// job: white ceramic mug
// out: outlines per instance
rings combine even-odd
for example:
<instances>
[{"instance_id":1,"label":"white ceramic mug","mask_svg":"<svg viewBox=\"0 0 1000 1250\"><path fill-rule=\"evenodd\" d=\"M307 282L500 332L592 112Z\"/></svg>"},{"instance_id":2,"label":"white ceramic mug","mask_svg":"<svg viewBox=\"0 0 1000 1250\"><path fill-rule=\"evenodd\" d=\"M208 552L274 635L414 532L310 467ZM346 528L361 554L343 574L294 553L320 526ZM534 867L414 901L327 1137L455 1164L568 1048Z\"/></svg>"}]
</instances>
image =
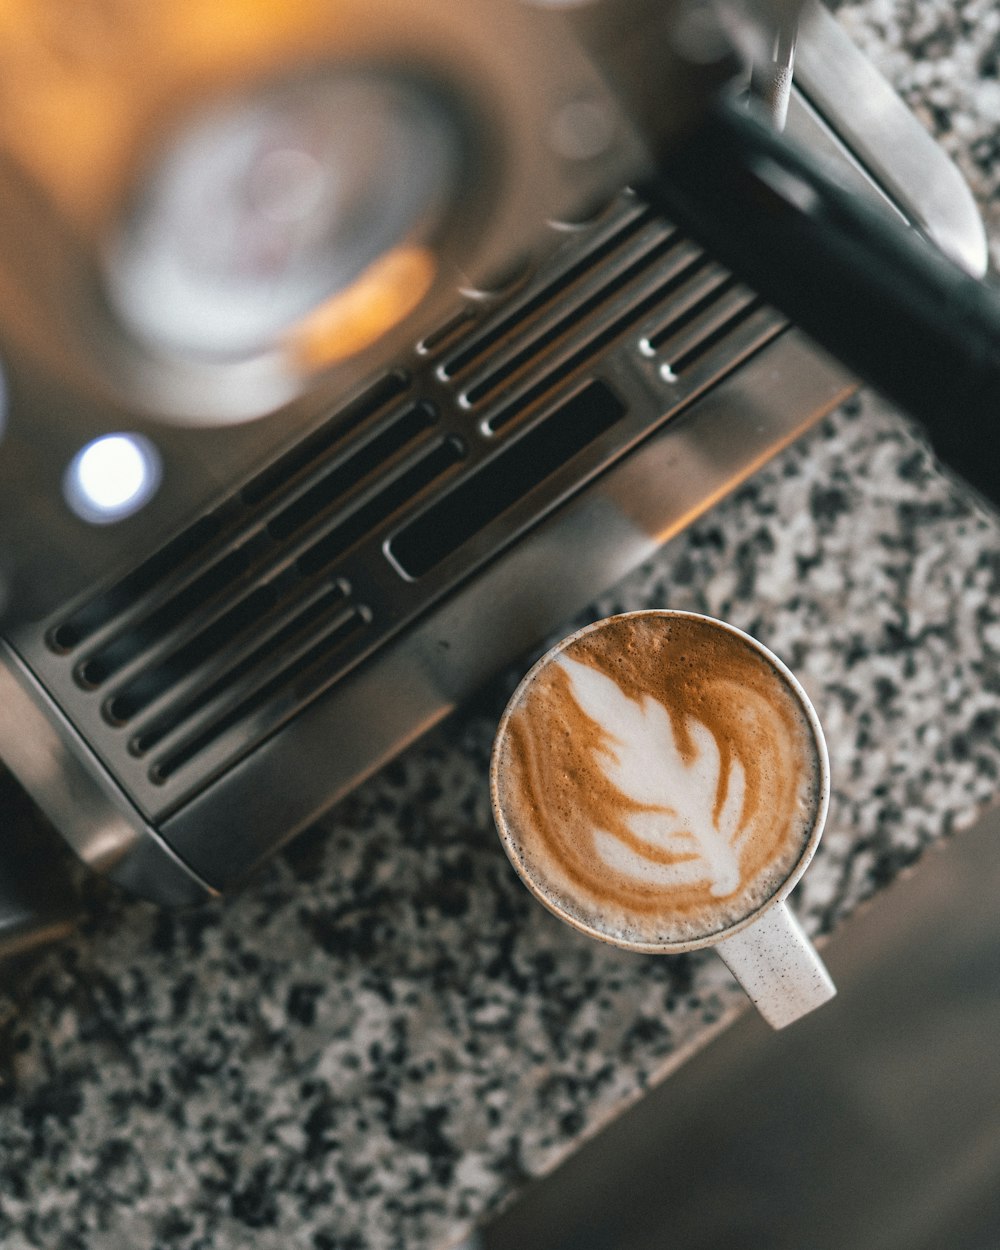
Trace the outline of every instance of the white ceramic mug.
<instances>
[{"instance_id":1,"label":"white ceramic mug","mask_svg":"<svg viewBox=\"0 0 1000 1250\"><path fill-rule=\"evenodd\" d=\"M674 954L713 945L767 1022L780 1029L830 999L836 991L828 972L785 901L805 871L821 837L829 800L829 762L824 736L814 708L793 673L761 643L729 624L694 613L650 609L597 621L558 643L533 666L515 691L499 723L490 770L491 799L497 828L508 857L531 892L562 920L593 937L637 952ZM688 814L699 801L717 827L711 835L729 861L719 873L736 877L711 885L713 899L739 881L734 904L706 902L704 931L680 928L671 898L706 897L707 884L677 885L674 877L692 882L703 869L691 815L679 814L673 793L684 793ZM764 788L775 775L785 778L780 789L784 849L762 862L743 894L743 866L769 834ZM603 902L579 894L585 877L599 894L608 880L634 881L644 910L638 930L627 919L611 921ZM640 661L662 684L660 698L621 675L610 639L627 640L629 652L639 657L652 643L656 666ZM610 817L579 821L574 802L590 813L595 789L616 796ZM690 685L692 708L708 708L718 727L713 731L692 714L678 712L673 691ZM586 765L561 753L582 750L581 739L588 738ZM621 843L599 825L619 827ZM554 829L544 847L537 829ZM754 900L742 915L738 910L743 897ZM541 779L555 780L556 795Z\"/></svg>"}]
</instances>

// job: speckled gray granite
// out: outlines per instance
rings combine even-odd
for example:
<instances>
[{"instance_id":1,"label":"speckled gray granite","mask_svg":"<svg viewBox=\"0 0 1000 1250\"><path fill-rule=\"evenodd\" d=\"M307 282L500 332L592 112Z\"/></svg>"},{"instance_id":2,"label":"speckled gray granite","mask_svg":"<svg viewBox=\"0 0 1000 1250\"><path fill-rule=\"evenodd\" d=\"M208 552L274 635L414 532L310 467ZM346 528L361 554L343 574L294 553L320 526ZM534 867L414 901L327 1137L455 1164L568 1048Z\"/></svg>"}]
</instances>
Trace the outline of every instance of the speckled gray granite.
<instances>
[{"instance_id":1,"label":"speckled gray granite","mask_svg":"<svg viewBox=\"0 0 1000 1250\"><path fill-rule=\"evenodd\" d=\"M713 953L657 959L591 944L537 906L513 876L492 829L484 774L494 725L516 674L508 673L471 706L363 787L268 868L241 896L184 914L166 914L87 878L85 923L73 941L8 973L0 1008L0 1239L5 1250L370 1250L444 1248L668 1072L743 1006L743 997ZM830 741L834 790L827 835L793 901L809 932L822 936L996 796L1000 769L1000 526L934 468L919 438L902 418L866 395L829 419L585 614L664 604L710 612L753 632L792 664L817 705ZM847 27L950 149L977 193L1000 257L1000 16L992 3L874 2L840 6ZM836 1029L836 1002L823 1009Z\"/></svg>"}]
</instances>

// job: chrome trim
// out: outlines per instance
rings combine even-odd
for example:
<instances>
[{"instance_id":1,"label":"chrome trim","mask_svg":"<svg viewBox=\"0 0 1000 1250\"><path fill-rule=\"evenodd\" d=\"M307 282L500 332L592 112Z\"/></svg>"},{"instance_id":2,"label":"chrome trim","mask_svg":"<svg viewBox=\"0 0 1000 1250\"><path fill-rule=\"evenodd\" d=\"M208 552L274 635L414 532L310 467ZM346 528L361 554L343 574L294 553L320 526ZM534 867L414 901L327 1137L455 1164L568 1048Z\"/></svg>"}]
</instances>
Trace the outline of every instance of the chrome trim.
<instances>
[{"instance_id":1,"label":"chrome trim","mask_svg":"<svg viewBox=\"0 0 1000 1250\"><path fill-rule=\"evenodd\" d=\"M217 892L188 867L157 831L146 824L79 735L8 644L0 640L0 757L89 868L106 875L130 892L173 906L198 903Z\"/></svg>"}]
</instances>

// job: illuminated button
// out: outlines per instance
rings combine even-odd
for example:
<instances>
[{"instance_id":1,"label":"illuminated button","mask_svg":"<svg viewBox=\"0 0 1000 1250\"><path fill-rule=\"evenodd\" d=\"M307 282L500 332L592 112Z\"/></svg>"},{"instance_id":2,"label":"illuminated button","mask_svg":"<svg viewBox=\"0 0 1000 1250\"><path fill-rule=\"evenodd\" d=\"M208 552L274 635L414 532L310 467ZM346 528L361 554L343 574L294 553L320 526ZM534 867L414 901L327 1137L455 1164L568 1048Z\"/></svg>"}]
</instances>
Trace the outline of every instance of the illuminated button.
<instances>
[{"instance_id":1,"label":"illuminated button","mask_svg":"<svg viewBox=\"0 0 1000 1250\"><path fill-rule=\"evenodd\" d=\"M155 494L161 480L161 464L159 454L149 440L139 435L116 433L97 438L81 449L72 460L64 475L64 492L67 503L77 516L91 524L108 524L124 519L141 509Z\"/></svg>"}]
</instances>

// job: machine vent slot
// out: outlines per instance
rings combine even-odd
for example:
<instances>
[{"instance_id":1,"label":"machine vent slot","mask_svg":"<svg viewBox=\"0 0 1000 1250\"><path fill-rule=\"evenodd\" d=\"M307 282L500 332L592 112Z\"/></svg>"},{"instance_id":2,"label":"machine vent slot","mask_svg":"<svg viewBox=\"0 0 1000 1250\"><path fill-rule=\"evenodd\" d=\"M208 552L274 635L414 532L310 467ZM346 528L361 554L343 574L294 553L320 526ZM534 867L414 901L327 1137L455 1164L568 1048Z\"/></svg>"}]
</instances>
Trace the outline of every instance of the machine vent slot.
<instances>
[{"instance_id":1,"label":"machine vent slot","mask_svg":"<svg viewBox=\"0 0 1000 1250\"><path fill-rule=\"evenodd\" d=\"M415 518L390 540L389 552L405 575L416 578L425 574L619 420L626 413L626 406L604 382L593 381Z\"/></svg>"},{"instance_id":2,"label":"machine vent slot","mask_svg":"<svg viewBox=\"0 0 1000 1250\"><path fill-rule=\"evenodd\" d=\"M115 585L50 629L47 648L67 657L86 722L96 716L132 763L168 805L197 779L245 753L363 655L375 614L336 565L359 545L368 543L381 560L385 531L409 505L422 503L438 484L446 490L451 471L468 455L466 439L441 429L432 401L411 395L411 378L401 371L387 377L303 443Z\"/></svg>"},{"instance_id":3,"label":"machine vent slot","mask_svg":"<svg viewBox=\"0 0 1000 1250\"><path fill-rule=\"evenodd\" d=\"M240 673L241 681L224 681L204 692L197 701L182 709L184 721L203 711L198 727L154 761L149 770L150 780L155 784L163 784L230 731L239 730L239 749L244 750L272 732L306 703L322 688L328 676L326 671L340 650L368 624L369 616L364 608L354 607L335 617L321 638L296 651L294 637L281 639L280 653L287 661L272 675L266 677L263 663L256 671ZM151 733L159 742L170 727L162 725L134 741L149 748ZM257 662L277 653L273 644L255 655Z\"/></svg>"},{"instance_id":4,"label":"machine vent slot","mask_svg":"<svg viewBox=\"0 0 1000 1250\"><path fill-rule=\"evenodd\" d=\"M293 654L301 653L303 641L310 648L332 635L341 640L344 636L339 624L345 617L346 596L342 586L325 586L305 598L292 615L277 627L273 623L254 635L252 643L227 654L211 674L164 709L146 718L130 737L129 750L135 756L146 755L161 742L228 695L231 701L243 702L264 685L275 680L278 672L284 671L281 658L289 648ZM362 625L368 618L367 611L348 609L348 616Z\"/></svg>"},{"instance_id":5,"label":"machine vent slot","mask_svg":"<svg viewBox=\"0 0 1000 1250\"><path fill-rule=\"evenodd\" d=\"M357 399L337 412L335 419L327 423L313 435L302 442L247 484L241 491L241 499L247 506L254 506L287 487L304 472L311 470L368 420L406 392L410 385L409 375L402 370L394 370L380 379Z\"/></svg>"},{"instance_id":6,"label":"machine vent slot","mask_svg":"<svg viewBox=\"0 0 1000 1250\"><path fill-rule=\"evenodd\" d=\"M555 386L573 375L668 299L683 301L706 284L722 280L724 273L692 244L686 244L678 249L677 265L668 272L668 276L637 300L629 303L616 315L600 321L600 329L594 329L582 342L553 365L540 380L521 392L488 418L487 426L491 433L499 433L523 414L526 408L538 400Z\"/></svg>"},{"instance_id":7,"label":"machine vent slot","mask_svg":"<svg viewBox=\"0 0 1000 1250\"><path fill-rule=\"evenodd\" d=\"M63 654L73 650L165 580L170 578L209 547L225 527L224 511L204 516L104 593L89 601L49 631L47 638L50 649Z\"/></svg>"},{"instance_id":8,"label":"machine vent slot","mask_svg":"<svg viewBox=\"0 0 1000 1250\"><path fill-rule=\"evenodd\" d=\"M357 509L298 558L298 567L303 574L311 575L324 569L370 531L384 523L400 508L411 501L465 457L465 445L456 437L449 437L440 442L401 475L387 485L371 500Z\"/></svg>"},{"instance_id":9,"label":"machine vent slot","mask_svg":"<svg viewBox=\"0 0 1000 1250\"><path fill-rule=\"evenodd\" d=\"M208 623L192 637L143 670L116 690L105 704L105 715L111 723L124 725L166 692L212 661L228 647L230 654L252 630L255 642L261 629L266 629L269 617L280 608L283 586L277 581L262 585L241 598Z\"/></svg>"},{"instance_id":10,"label":"machine vent slot","mask_svg":"<svg viewBox=\"0 0 1000 1250\"><path fill-rule=\"evenodd\" d=\"M345 495L383 466L434 424L437 415L428 403L417 403L394 419L392 423L360 448L351 456L338 464L275 515L268 523L267 529L271 537L279 542L287 539L323 514L325 510L337 505Z\"/></svg>"},{"instance_id":11,"label":"machine vent slot","mask_svg":"<svg viewBox=\"0 0 1000 1250\"><path fill-rule=\"evenodd\" d=\"M467 388L464 393L465 402L471 407L477 406L517 375L526 371L530 365L589 319L598 320L602 309L610 305L615 297L627 292L630 286L645 277L676 248L678 237L668 234L646 250L635 260L623 268L595 292L548 325L500 364ZM678 256L680 272L687 272L689 266L699 259L692 253L682 252Z\"/></svg>"},{"instance_id":12,"label":"machine vent slot","mask_svg":"<svg viewBox=\"0 0 1000 1250\"><path fill-rule=\"evenodd\" d=\"M765 307L764 300L729 276L685 310L680 310L665 324L642 340L640 347L644 354L658 358L662 376L668 380L676 380ZM774 332L775 324L773 316L768 313L763 331L768 335Z\"/></svg>"},{"instance_id":13,"label":"machine vent slot","mask_svg":"<svg viewBox=\"0 0 1000 1250\"><path fill-rule=\"evenodd\" d=\"M418 346L419 353L423 356L432 356L459 337L463 338L467 336L476 320L475 311L470 306L462 309L425 336Z\"/></svg>"},{"instance_id":14,"label":"machine vent slot","mask_svg":"<svg viewBox=\"0 0 1000 1250\"><path fill-rule=\"evenodd\" d=\"M206 603L217 600L229 590L231 584L249 571L266 546L265 537L258 535L212 563L184 586L181 590L131 627L115 635L104 645L93 651L76 666L76 677L85 688L95 688L103 684L128 664L155 645L193 616L200 615L205 609Z\"/></svg>"},{"instance_id":15,"label":"machine vent slot","mask_svg":"<svg viewBox=\"0 0 1000 1250\"><path fill-rule=\"evenodd\" d=\"M614 263L617 253L623 252L652 222L656 222L654 251L662 246L663 236L671 231L664 223L658 222L652 209L632 203L627 210L626 220L617 223L609 236L600 239L572 264L528 298L518 302L513 311L492 324L441 365L442 378L451 380L466 372L483 359L491 357L513 335L521 336L532 321L555 307L562 312L580 301L573 291L602 266ZM583 316L585 312L576 312L575 316Z\"/></svg>"}]
</instances>

